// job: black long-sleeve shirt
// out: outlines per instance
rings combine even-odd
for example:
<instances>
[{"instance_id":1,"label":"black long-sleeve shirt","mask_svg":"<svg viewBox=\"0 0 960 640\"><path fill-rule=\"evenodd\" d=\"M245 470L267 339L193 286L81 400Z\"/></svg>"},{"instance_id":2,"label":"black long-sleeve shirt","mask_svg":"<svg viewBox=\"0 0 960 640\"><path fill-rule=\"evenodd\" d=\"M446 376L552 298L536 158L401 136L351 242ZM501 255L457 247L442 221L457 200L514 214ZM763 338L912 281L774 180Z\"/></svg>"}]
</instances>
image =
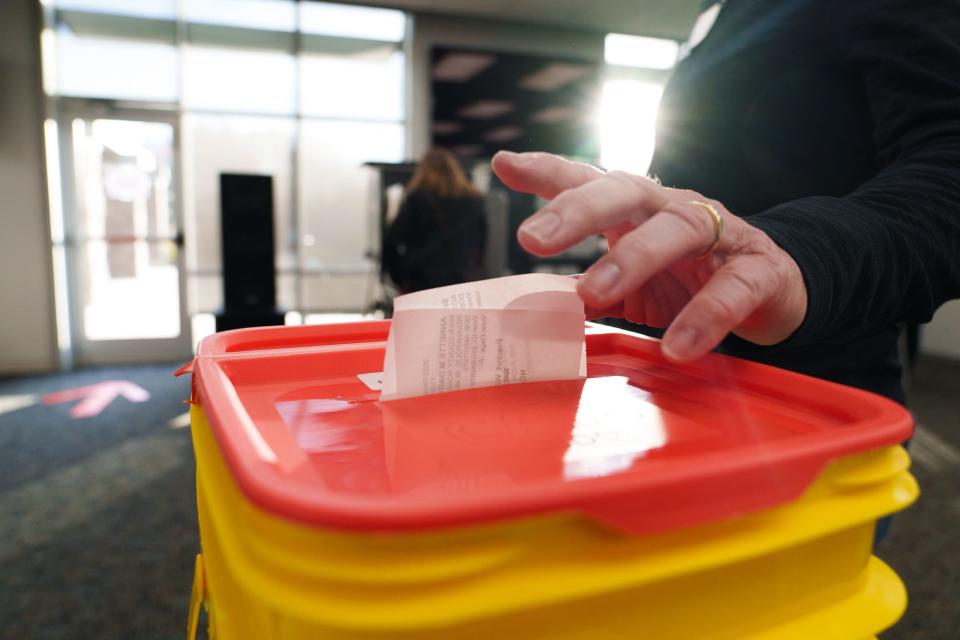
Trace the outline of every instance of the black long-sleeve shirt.
<instances>
[{"instance_id":1,"label":"black long-sleeve shirt","mask_svg":"<svg viewBox=\"0 0 960 640\"><path fill-rule=\"evenodd\" d=\"M387 233L383 250L383 267L403 293L485 278L484 257L486 242L486 216L483 198L470 196L458 197L443 197L421 190L414 190L407 194L397 215Z\"/></svg>"},{"instance_id":2,"label":"black long-sleeve shirt","mask_svg":"<svg viewBox=\"0 0 960 640\"><path fill-rule=\"evenodd\" d=\"M691 188L719 201L767 234L796 260L803 274L808 294L807 318L791 338L773 347L760 347L731 336L720 350L902 399L897 341L900 322L927 322L942 302L960 296L960 1L949 0L727 0L707 37L679 64L666 87L658 115L657 148L650 171L666 185Z\"/></svg>"}]
</instances>

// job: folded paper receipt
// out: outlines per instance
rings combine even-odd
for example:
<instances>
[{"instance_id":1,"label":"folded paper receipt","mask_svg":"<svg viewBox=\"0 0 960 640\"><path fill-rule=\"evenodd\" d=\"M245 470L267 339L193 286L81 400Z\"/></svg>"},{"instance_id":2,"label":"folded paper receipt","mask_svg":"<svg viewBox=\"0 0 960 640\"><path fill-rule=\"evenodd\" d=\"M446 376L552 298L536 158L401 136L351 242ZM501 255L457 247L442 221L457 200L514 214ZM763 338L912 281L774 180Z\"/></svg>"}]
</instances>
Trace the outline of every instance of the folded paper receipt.
<instances>
[{"instance_id":1,"label":"folded paper receipt","mask_svg":"<svg viewBox=\"0 0 960 640\"><path fill-rule=\"evenodd\" d=\"M480 387L523 382L583 378L587 374L584 335L585 318L583 304L576 292L576 280L568 276L545 274L525 274L444 287L399 296L394 301L394 312L385 355L381 400L389 400Z\"/></svg>"}]
</instances>

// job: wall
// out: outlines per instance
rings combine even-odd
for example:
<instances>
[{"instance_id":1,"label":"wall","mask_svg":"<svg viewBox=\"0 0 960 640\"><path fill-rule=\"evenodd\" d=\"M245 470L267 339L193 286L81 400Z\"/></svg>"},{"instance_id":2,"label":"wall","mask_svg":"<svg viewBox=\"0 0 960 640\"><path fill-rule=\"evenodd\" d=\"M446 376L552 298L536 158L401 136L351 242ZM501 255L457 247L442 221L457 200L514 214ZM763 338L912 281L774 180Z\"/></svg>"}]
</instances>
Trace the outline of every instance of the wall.
<instances>
[{"instance_id":1,"label":"wall","mask_svg":"<svg viewBox=\"0 0 960 640\"><path fill-rule=\"evenodd\" d=\"M408 76L411 80L410 100L408 104L409 122L408 151L411 158L418 158L430 145L430 107L431 103L430 82L430 52L434 45L452 45L496 51L575 57L597 62L603 62L604 33L583 31L546 26L504 22L471 17L465 18L416 13L414 20L411 56L408 56Z\"/></svg>"},{"instance_id":2,"label":"wall","mask_svg":"<svg viewBox=\"0 0 960 640\"><path fill-rule=\"evenodd\" d=\"M0 373L16 373L50 369L57 366L57 354L52 285L50 249L42 137L43 107L39 63L39 37L40 9L37 0L6 0L0 3L0 146Z\"/></svg>"},{"instance_id":3,"label":"wall","mask_svg":"<svg viewBox=\"0 0 960 640\"><path fill-rule=\"evenodd\" d=\"M921 346L923 353L960 360L960 300L956 300L943 305L938 311L930 324L924 327L921 337Z\"/></svg>"}]
</instances>

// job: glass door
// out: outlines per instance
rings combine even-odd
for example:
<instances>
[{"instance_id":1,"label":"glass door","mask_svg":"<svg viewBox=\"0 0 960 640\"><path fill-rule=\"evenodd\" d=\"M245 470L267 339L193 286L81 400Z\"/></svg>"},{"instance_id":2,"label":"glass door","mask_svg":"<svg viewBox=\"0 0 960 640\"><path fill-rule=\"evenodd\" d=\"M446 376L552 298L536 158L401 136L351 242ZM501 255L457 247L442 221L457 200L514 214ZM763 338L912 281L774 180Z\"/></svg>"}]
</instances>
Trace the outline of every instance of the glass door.
<instances>
[{"instance_id":1,"label":"glass door","mask_svg":"<svg viewBox=\"0 0 960 640\"><path fill-rule=\"evenodd\" d=\"M178 130L175 116L128 113L114 110L100 114L92 107L78 110L63 109L60 120L63 166L69 298L74 360L86 364L182 360L191 356L190 334L184 300L181 220L179 216L177 166Z\"/></svg>"}]
</instances>

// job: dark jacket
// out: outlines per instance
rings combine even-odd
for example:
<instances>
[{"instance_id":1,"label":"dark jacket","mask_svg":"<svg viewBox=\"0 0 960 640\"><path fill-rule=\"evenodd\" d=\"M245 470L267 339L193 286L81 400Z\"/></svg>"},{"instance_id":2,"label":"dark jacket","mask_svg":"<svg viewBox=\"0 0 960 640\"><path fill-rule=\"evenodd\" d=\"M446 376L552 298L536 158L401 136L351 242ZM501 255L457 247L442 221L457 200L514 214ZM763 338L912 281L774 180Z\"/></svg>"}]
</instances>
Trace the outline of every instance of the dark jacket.
<instances>
[{"instance_id":1,"label":"dark jacket","mask_svg":"<svg viewBox=\"0 0 960 640\"><path fill-rule=\"evenodd\" d=\"M727 0L707 38L678 65L665 90L658 119L657 150L650 170L667 186L690 188L723 202L731 211L767 233L796 260L803 274L809 299L806 319L793 336L780 345L765 349L732 337L721 348L728 352L902 399L897 342L900 322L927 322L942 302L960 296L960 4L955 0Z\"/></svg>"},{"instance_id":2,"label":"dark jacket","mask_svg":"<svg viewBox=\"0 0 960 640\"><path fill-rule=\"evenodd\" d=\"M387 232L383 250L383 269L403 293L475 280L485 278L484 261L486 242L486 224L484 202L480 197L444 198L422 191L413 191L407 194L396 218Z\"/></svg>"}]
</instances>

